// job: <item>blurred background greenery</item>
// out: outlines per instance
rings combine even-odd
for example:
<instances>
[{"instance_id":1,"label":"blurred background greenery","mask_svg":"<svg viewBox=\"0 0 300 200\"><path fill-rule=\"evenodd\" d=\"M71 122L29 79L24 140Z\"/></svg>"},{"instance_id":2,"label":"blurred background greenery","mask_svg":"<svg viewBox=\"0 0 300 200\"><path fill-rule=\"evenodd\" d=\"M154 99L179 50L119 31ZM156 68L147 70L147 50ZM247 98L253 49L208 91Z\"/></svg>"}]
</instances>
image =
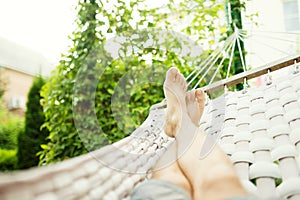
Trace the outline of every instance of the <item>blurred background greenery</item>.
<instances>
[{"instance_id":1,"label":"blurred background greenery","mask_svg":"<svg viewBox=\"0 0 300 200\"><path fill-rule=\"evenodd\" d=\"M76 28L70 37L72 44L66 54L62 55L60 63L48 78L44 79L40 76L36 78L29 93L26 108L25 119L11 114L1 103L0 124L0 170L22 169L59 161L80 155L103 146L117 141L127 136L143 122L148 115L150 106L163 100L163 94L162 87L164 75L168 68L175 66L186 76L216 49L219 43L224 43L225 39L234 31L234 24L241 28L241 12L244 8L244 2L240 0L233 0L221 2L216 0L187 0L177 1L169 0L164 4L158 6L147 0L127 1L82 0L78 1L77 10ZM119 42L117 59L106 45L117 37L125 39ZM236 66L231 73L236 73L240 71L240 59L235 58ZM218 79L225 78L225 71L221 69ZM5 89L5 84L0 84L0 95ZM119 100L112 105L112 100L117 96ZM203 84L208 83L209 79L204 79ZM194 46L201 48L195 52ZM82 121L79 126L75 121ZM226 6L231 5L230 12ZM152 41L150 46L146 41ZM233 19L227 21L223 18ZM206 76L211 77L212 73Z\"/></svg>"}]
</instances>

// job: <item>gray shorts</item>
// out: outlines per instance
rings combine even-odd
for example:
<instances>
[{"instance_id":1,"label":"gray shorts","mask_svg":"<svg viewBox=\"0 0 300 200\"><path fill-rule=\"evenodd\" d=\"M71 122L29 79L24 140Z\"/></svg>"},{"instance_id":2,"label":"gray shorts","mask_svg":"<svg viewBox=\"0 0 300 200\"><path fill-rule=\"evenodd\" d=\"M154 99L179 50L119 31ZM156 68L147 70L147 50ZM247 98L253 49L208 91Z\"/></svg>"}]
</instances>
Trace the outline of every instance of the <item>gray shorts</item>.
<instances>
[{"instance_id":1,"label":"gray shorts","mask_svg":"<svg viewBox=\"0 0 300 200\"><path fill-rule=\"evenodd\" d=\"M135 188L134 189L131 194L131 200L191 200L191 198L189 194L181 187L177 185L170 182L159 180L154 179L150 179L140 184Z\"/></svg>"},{"instance_id":2,"label":"gray shorts","mask_svg":"<svg viewBox=\"0 0 300 200\"><path fill-rule=\"evenodd\" d=\"M155 179L151 179L149 180L144 182L138 185L132 192L130 198L132 200L191 200L191 198L189 194L181 187L177 185L170 182ZM251 200L258 199L252 196L244 196L242 197L233 197L225 200Z\"/></svg>"}]
</instances>

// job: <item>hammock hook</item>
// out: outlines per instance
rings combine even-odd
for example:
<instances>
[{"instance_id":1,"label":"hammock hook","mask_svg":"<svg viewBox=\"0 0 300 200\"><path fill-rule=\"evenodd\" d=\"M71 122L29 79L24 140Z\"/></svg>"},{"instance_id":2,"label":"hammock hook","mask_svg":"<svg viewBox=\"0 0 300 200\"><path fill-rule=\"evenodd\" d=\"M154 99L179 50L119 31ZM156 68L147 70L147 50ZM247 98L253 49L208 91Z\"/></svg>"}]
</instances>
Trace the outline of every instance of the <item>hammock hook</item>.
<instances>
[{"instance_id":1,"label":"hammock hook","mask_svg":"<svg viewBox=\"0 0 300 200\"><path fill-rule=\"evenodd\" d=\"M242 94L243 92L243 94L247 93L248 87L247 81L247 77L244 77L243 90Z\"/></svg>"},{"instance_id":2,"label":"hammock hook","mask_svg":"<svg viewBox=\"0 0 300 200\"><path fill-rule=\"evenodd\" d=\"M227 94L228 92L228 88L226 84L224 86L224 93Z\"/></svg>"},{"instance_id":3,"label":"hammock hook","mask_svg":"<svg viewBox=\"0 0 300 200\"><path fill-rule=\"evenodd\" d=\"M209 103L210 99L207 93L207 91L204 91L205 97L205 105L206 107Z\"/></svg>"},{"instance_id":4,"label":"hammock hook","mask_svg":"<svg viewBox=\"0 0 300 200\"><path fill-rule=\"evenodd\" d=\"M266 85L271 85L272 83L272 76L270 72L270 69L268 69L268 71L266 79Z\"/></svg>"},{"instance_id":5,"label":"hammock hook","mask_svg":"<svg viewBox=\"0 0 300 200\"><path fill-rule=\"evenodd\" d=\"M294 70L293 74L297 74L299 71L299 63L298 65L297 60L294 60Z\"/></svg>"}]
</instances>

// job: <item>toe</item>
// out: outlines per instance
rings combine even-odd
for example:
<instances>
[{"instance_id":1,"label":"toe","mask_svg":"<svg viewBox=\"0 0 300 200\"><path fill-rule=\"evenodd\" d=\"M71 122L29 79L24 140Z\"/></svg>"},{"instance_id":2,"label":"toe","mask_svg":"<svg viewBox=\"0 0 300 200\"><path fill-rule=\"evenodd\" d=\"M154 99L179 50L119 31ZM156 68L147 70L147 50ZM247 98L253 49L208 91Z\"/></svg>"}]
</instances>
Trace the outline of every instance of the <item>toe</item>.
<instances>
[{"instance_id":1,"label":"toe","mask_svg":"<svg viewBox=\"0 0 300 200\"><path fill-rule=\"evenodd\" d=\"M175 82L179 83L181 86L182 82L182 76L180 72L178 70L175 76Z\"/></svg>"},{"instance_id":2,"label":"toe","mask_svg":"<svg viewBox=\"0 0 300 200\"><path fill-rule=\"evenodd\" d=\"M204 104L205 98L204 93L201 89L197 89L195 92L195 94L197 101L200 105L201 106L205 105Z\"/></svg>"},{"instance_id":3,"label":"toe","mask_svg":"<svg viewBox=\"0 0 300 200\"><path fill-rule=\"evenodd\" d=\"M187 87L187 84L184 77L179 71L177 68L173 67L168 70L166 75L166 79L165 83L167 84L171 82L175 83L185 91L186 91Z\"/></svg>"},{"instance_id":4,"label":"toe","mask_svg":"<svg viewBox=\"0 0 300 200\"><path fill-rule=\"evenodd\" d=\"M196 101L197 99L197 95L196 97L197 93L197 90L192 91L194 92L193 95L193 101Z\"/></svg>"},{"instance_id":5,"label":"toe","mask_svg":"<svg viewBox=\"0 0 300 200\"><path fill-rule=\"evenodd\" d=\"M191 92L191 102L192 100L194 102L196 98L195 94L196 96L196 91L194 90L192 91Z\"/></svg>"},{"instance_id":6,"label":"toe","mask_svg":"<svg viewBox=\"0 0 300 200\"><path fill-rule=\"evenodd\" d=\"M180 80L182 88L185 90L187 86L184 76L181 74L180 75Z\"/></svg>"},{"instance_id":7,"label":"toe","mask_svg":"<svg viewBox=\"0 0 300 200\"><path fill-rule=\"evenodd\" d=\"M179 72L177 68L173 67L169 69L166 74L166 79L169 80L173 81L173 82L177 80L177 77Z\"/></svg>"},{"instance_id":8,"label":"toe","mask_svg":"<svg viewBox=\"0 0 300 200\"><path fill-rule=\"evenodd\" d=\"M171 67L168 71L168 72L174 74L176 74L180 71L175 67Z\"/></svg>"},{"instance_id":9,"label":"toe","mask_svg":"<svg viewBox=\"0 0 300 200\"><path fill-rule=\"evenodd\" d=\"M178 72L176 75L176 79L180 84L181 82L181 74Z\"/></svg>"},{"instance_id":10,"label":"toe","mask_svg":"<svg viewBox=\"0 0 300 200\"><path fill-rule=\"evenodd\" d=\"M178 79L180 79L180 83L183 88L184 86L184 78L182 74L180 74L180 78Z\"/></svg>"},{"instance_id":11,"label":"toe","mask_svg":"<svg viewBox=\"0 0 300 200\"><path fill-rule=\"evenodd\" d=\"M189 91L188 93L187 91L186 98L186 100L188 104L191 100L191 91Z\"/></svg>"}]
</instances>

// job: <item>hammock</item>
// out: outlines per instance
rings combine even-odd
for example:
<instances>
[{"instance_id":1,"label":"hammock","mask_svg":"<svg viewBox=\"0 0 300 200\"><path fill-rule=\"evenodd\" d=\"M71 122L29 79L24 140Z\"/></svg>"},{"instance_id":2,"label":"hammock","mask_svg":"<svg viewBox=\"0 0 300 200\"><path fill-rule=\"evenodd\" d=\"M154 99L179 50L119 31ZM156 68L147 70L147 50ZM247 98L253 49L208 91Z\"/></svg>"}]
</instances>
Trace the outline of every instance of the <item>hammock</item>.
<instances>
[{"instance_id":1,"label":"hammock","mask_svg":"<svg viewBox=\"0 0 300 200\"><path fill-rule=\"evenodd\" d=\"M263 198L300 199L300 165L299 161L300 143L300 75L297 64L300 60L300 55L288 57L270 64L230 77L215 83L211 81L209 85L202 89L208 93L267 73L288 66L295 66L295 71L275 81L268 80L267 85L251 89L246 88L241 92L227 92L218 98L207 101L204 113L199 126L210 136L218 140L220 146L230 157L245 188L250 192ZM135 185L151 177L151 173L160 157L172 143L173 139L166 136L162 129L165 117L165 111L166 105L164 101L151 107L149 115L142 125L129 136L118 142L93 152L55 164L10 174L4 174L0 176L0 199L36 199L40 200L73 199L102 199L106 200L126 199ZM218 55L223 52L218 50L209 57L210 62L204 62L203 66L193 72L186 78L190 84L194 78L204 68L209 69L214 60L218 60ZM229 52L233 50L241 33L237 33L236 37L230 37L224 45ZM194 87L198 86L200 81Z\"/></svg>"}]
</instances>

